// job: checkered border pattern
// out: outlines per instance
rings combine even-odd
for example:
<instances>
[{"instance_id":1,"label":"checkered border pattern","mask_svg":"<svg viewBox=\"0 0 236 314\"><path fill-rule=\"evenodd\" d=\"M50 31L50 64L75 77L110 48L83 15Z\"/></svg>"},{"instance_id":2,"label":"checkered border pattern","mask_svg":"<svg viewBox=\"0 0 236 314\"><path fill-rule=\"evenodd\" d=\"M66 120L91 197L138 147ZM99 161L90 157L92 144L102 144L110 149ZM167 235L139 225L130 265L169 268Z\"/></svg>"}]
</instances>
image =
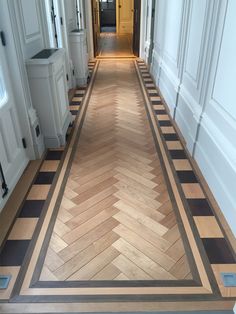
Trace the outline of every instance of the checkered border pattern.
<instances>
[{"instance_id":1,"label":"checkered border pattern","mask_svg":"<svg viewBox=\"0 0 236 314\"><path fill-rule=\"evenodd\" d=\"M67 146L74 127L74 122L72 122L68 128L66 137L67 139L67 143L65 147L54 149L48 149L42 162L39 170L22 204L3 244L0 253L0 273L5 273L4 268L14 267L20 269L24 262L31 240L32 240L39 221L44 211L44 206L48 197L51 192L54 179L63 159L63 154ZM86 94L87 86L83 86L76 89L73 97L69 105L69 108L73 118L73 121L79 116L81 107L83 104L83 100ZM88 66L89 68L89 75L91 76L96 65L96 61L90 61Z\"/></svg>"},{"instance_id":2,"label":"checkered border pattern","mask_svg":"<svg viewBox=\"0 0 236 314\"><path fill-rule=\"evenodd\" d=\"M192 165L189 156L184 147L180 139L180 137L173 123L173 121L165 104L144 61L137 60L137 65L151 105L156 118L157 124L159 128L163 142L164 143L175 172L175 176L182 190L182 193L186 200L188 212L192 217L201 240L207 256L217 280L219 285L219 273L216 274L217 270L223 272L236 267L236 260L235 253L228 240L209 200Z\"/></svg>"}]
</instances>

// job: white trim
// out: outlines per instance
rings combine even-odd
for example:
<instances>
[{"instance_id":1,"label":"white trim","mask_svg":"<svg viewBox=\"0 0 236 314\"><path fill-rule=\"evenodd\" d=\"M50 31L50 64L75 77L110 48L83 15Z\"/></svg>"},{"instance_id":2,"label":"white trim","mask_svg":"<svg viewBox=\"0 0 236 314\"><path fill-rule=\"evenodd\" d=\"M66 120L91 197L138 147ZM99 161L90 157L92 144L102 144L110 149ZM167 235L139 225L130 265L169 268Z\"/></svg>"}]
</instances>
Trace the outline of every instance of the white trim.
<instances>
[{"instance_id":1,"label":"white trim","mask_svg":"<svg viewBox=\"0 0 236 314\"><path fill-rule=\"evenodd\" d=\"M140 53L140 58L144 59L146 62L145 48L145 40L146 26L145 28L147 17L145 13L146 11L147 1L149 0L144 0L142 1L141 2L141 11L140 28L140 50L139 55Z\"/></svg>"},{"instance_id":2,"label":"white trim","mask_svg":"<svg viewBox=\"0 0 236 314\"><path fill-rule=\"evenodd\" d=\"M94 57L94 51L93 34L93 25L92 14L92 10L91 1L89 0L84 0L86 17L86 29L87 37L88 51L88 55L89 59L93 59Z\"/></svg>"}]
</instances>

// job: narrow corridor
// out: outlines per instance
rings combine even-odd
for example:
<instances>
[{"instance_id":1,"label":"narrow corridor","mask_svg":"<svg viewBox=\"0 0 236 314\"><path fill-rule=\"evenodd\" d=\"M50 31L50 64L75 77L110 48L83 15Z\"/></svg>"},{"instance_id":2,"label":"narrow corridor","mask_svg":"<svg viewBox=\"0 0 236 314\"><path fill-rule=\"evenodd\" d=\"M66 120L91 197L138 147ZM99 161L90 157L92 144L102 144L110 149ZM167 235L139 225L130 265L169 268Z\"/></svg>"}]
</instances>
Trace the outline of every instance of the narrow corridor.
<instances>
[{"instance_id":1,"label":"narrow corridor","mask_svg":"<svg viewBox=\"0 0 236 314\"><path fill-rule=\"evenodd\" d=\"M201 314L236 314L236 192L236 112L235 108L236 42L232 34L236 27L236 0L2 0L0 11L0 314L142 313Z\"/></svg>"},{"instance_id":2,"label":"narrow corridor","mask_svg":"<svg viewBox=\"0 0 236 314\"><path fill-rule=\"evenodd\" d=\"M28 313L37 313L45 309L49 312L66 312L83 311L106 310L111 311L113 306L122 306L124 311L141 309L145 311L153 309L166 310L183 309L187 310L232 309L235 289L221 286L220 273L235 270L236 261L227 238L223 233L205 189L182 143L165 106L144 63L140 61L122 60L103 60L91 62L92 79L87 89L82 88L75 91L70 107L75 119L68 131L68 143L65 148L49 150L22 206L0 256L0 270L7 273L11 272L13 280L7 290L0 294L2 300L9 299L10 303L0 304L1 313L17 313L22 307L21 302L27 302ZM58 297L63 304L57 303ZM137 294L140 300L136 304Z\"/></svg>"},{"instance_id":3,"label":"narrow corridor","mask_svg":"<svg viewBox=\"0 0 236 314\"><path fill-rule=\"evenodd\" d=\"M154 143L136 73L133 61L101 61L93 88L79 142L74 156L64 194L40 279L47 281L49 277L53 280L172 280L191 278L190 272L177 224L175 215Z\"/></svg>"}]
</instances>

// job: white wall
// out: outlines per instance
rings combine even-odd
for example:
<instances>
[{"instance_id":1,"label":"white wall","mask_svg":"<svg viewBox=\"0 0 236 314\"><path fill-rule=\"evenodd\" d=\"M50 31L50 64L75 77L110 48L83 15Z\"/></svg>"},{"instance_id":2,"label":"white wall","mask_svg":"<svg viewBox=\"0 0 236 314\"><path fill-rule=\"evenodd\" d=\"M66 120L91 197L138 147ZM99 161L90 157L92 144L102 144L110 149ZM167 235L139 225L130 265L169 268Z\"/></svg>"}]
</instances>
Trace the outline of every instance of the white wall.
<instances>
[{"instance_id":1,"label":"white wall","mask_svg":"<svg viewBox=\"0 0 236 314\"><path fill-rule=\"evenodd\" d=\"M236 235L236 190L235 186L236 178L236 109L234 96L236 71L236 41L232 34L236 26L236 20L233 13L236 9L236 0L216 0L212 1L204 0L156 0L155 28L153 58L151 70L157 84L169 107L171 114L175 119L186 141L188 150L196 160L233 231Z\"/></svg>"}]
</instances>

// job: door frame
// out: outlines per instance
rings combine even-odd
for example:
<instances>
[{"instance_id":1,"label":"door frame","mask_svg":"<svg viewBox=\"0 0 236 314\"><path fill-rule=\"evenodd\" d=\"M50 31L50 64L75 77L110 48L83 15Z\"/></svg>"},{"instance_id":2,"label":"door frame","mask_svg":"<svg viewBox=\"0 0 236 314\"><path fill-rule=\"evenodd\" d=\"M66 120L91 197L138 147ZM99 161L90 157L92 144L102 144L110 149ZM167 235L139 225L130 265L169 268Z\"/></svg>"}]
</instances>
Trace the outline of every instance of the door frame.
<instances>
[{"instance_id":1,"label":"door frame","mask_svg":"<svg viewBox=\"0 0 236 314\"><path fill-rule=\"evenodd\" d=\"M142 0L141 3L142 7L141 8L141 19L140 40L140 57L145 60L145 62L149 64L150 66L151 61L151 57L153 48L154 40L154 34L155 12L155 0Z\"/></svg>"},{"instance_id":2,"label":"door frame","mask_svg":"<svg viewBox=\"0 0 236 314\"><path fill-rule=\"evenodd\" d=\"M50 11L51 13L51 7L49 3L52 0L44 0L40 3L42 3L43 9L42 7L41 17L44 23L42 24L43 30L44 39L47 46L51 48L64 48L66 56L66 72L68 75L69 80L67 82L67 90L71 89L75 87L71 65L70 49L68 39L68 31L66 21L66 16L64 4L64 0L53 0L54 10L56 16L55 21L55 27L51 21ZM56 43L54 36L56 31L58 47Z\"/></svg>"},{"instance_id":3,"label":"door frame","mask_svg":"<svg viewBox=\"0 0 236 314\"><path fill-rule=\"evenodd\" d=\"M95 56L94 47L93 30L94 28L92 14L92 1L94 0L87 1L85 0L85 4L86 4L85 8L86 12L86 23L87 35L89 54L90 58L93 57L97 57ZM141 1L140 18L140 37L139 52L139 56L141 56L141 45L142 25L142 19L143 5L143 1L145 0L139 0ZM119 32L119 0L116 0L116 33L118 36Z\"/></svg>"},{"instance_id":4,"label":"door frame","mask_svg":"<svg viewBox=\"0 0 236 314\"><path fill-rule=\"evenodd\" d=\"M97 38L98 37L95 29L95 19L97 22L97 31L99 30L100 32L100 23L99 19L100 11L99 4L99 0L91 0L91 9L92 27L93 45L94 56L96 57L99 51L99 46L98 39L95 43L95 41ZM96 5L96 9L95 7Z\"/></svg>"},{"instance_id":5,"label":"door frame","mask_svg":"<svg viewBox=\"0 0 236 314\"><path fill-rule=\"evenodd\" d=\"M119 26L120 28L119 21L119 16L120 18L119 11L119 7L120 3L119 5L119 0L116 0L116 33L118 36L119 32Z\"/></svg>"},{"instance_id":6,"label":"door frame","mask_svg":"<svg viewBox=\"0 0 236 314\"><path fill-rule=\"evenodd\" d=\"M151 10L151 14L150 31L150 42L148 58L148 62L149 66L151 65L152 61L154 45L154 39L155 29L156 11L156 1L154 0L152 0Z\"/></svg>"},{"instance_id":7,"label":"door frame","mask_svg":"<svg viewBox=\"0 0 236 314\"><path fill-rule=\"evenodd\" d=\"M140 57L140 52L141 40L141 29L142 23L141 25L142 9L142 2L141 0L137 0L139 4L139 6L138 4L139 10L136 10L136 0L134 0L134 5L133 26L133 52L135 56L135 40L134 42L136 32L134 31L135 29L136 12L138 12L139 27L138 30L138 43L139 43L136 57Z\"/></svg>"},{"instance_id":8,"label":"door frame","mask_svg":"<svg viewBox=\"0 0 236 314\"><path fill-rule=\"evenodd\" d=\"M84 0L84 5L85 21L85 25L87 37L88 51L88 55L89 59L93 59L95 57L93 41L93 28L92 9L92 0Z\"/></svg>"},{"instance_id":9,"label":"door frame","mask_svg":"<svg viewBox=\"0 0 236 314\"><path fill-rule=\"evenodd\" d=\"M115 9L116 13L115 20L116 34L117 32L117 2L120 0L114 0L115 2ZM102 28L101 23L101 13L102 15L100 0L99 3L99 20L100 24L99 22L100 26L100 34L101 32L101 26Z\"/></svg>"}]
</instances>

